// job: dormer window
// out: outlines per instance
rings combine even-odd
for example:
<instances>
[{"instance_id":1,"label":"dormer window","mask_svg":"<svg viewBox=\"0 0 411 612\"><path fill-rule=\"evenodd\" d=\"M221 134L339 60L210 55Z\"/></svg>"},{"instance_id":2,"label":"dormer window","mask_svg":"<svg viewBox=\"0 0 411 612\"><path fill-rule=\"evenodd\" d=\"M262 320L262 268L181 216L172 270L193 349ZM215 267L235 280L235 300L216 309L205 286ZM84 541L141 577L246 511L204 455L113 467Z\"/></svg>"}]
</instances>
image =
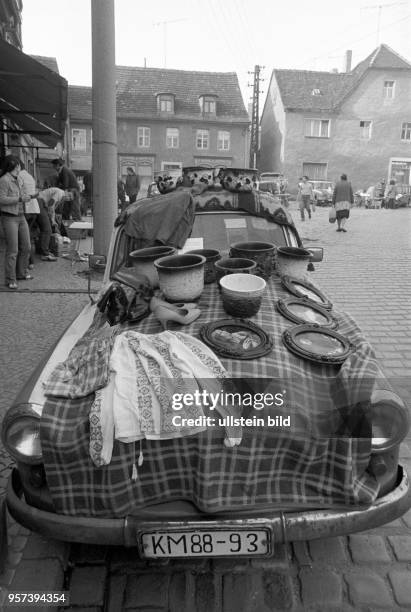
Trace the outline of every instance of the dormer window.
<instances>
[{"instance_id":1,"label":"dormer window","mask_svg":"<svg viewBox=\"0 0 411 612\"><path fill-rule=\"evenodd\" d=\"M174 114L174 95L166 93L157 94L157 107L159 112L163 114Z\"/></svg>"},{"instance_id":2,"label":"dormer window","mask_svg":"<svg viewBox=\"0 0 411 612\"><path fill-rule=\"evenodd\" d=\"M207 95L203 95L199 97L200 107L203 115L212 116L216 116L216 106L217 96L215 95L209 94Z\"/></svg>"},{"instance_id":3,"label":"dormer window","mask_svg":"<svg viewBox=\"0 0 411 612\"><path fill-rule=\"evenodd\" d=\"M317 88L316 88L312 90L312 94L313 96L317 96L321 95L321 90Z\"/></svg>"}]
</instances>

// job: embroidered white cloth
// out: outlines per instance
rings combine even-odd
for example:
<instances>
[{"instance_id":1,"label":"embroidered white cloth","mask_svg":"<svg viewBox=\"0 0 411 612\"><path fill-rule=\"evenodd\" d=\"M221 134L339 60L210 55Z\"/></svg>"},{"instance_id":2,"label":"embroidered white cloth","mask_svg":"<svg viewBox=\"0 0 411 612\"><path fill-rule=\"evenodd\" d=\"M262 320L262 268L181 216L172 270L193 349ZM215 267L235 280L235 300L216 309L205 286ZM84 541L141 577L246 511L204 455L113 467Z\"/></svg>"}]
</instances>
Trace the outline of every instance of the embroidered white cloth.
<instances>
[{"instance_id":1,"label":"embroidered white cloth","mask_svg":"<svg viewBox=\"0 0 411 612\"><path fill-rule=\"evenodd\" d=\"M222 391L222 380L228 378L228 374L214 353L200 341L188 334L167 331L157 334L148 335L133 331L127 331L116 337L110 357L110 373L108 385L96 391L95 400L90 411L90 455L95 465L100 466L110 463L114 439L128 443L146 438L157 440L188 436L205 430L203 405L198 402L182 402L177 412L173 407L173 395L178 393L192 395L203 390L202 380L206 382L207 392L217 394ZM229 447L241 442L241 429L237 427L226 427ZM214 408L222 416L241 416L237 408L218 405ZM200 419L197 425L174 425L173 419L177 414L180 418L179 423L184 423L183 419Z\"/></svg>"}]
</instances>

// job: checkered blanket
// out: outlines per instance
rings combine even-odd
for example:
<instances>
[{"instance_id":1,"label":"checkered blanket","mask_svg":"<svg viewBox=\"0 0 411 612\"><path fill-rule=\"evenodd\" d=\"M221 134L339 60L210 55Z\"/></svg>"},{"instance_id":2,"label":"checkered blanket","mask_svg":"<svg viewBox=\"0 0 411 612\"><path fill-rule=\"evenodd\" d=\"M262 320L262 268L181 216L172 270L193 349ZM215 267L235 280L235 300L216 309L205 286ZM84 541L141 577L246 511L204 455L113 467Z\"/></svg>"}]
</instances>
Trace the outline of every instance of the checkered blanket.
<instances>
[{"instance_id":1,"label":"checkered blanket","mask_svg":"<svg viewBox=\"0 0 411 612\"><path fill-rule=\"evenodd\" d=\"M148 504L174 500L190 500L203 511L211 513L267 504L275 508L342 507L371 504L378 494L378 485L373 475L367 470L370 456L370 437L364 433L362 416L366 411L373 388L390 388L378 366L373 352L354 321L347 314L334 311L341 333L357 346L356 350L341 366L317 365L290 353L281 340L282 332L294 325L275 310L275 302L289 296L275 277L268 285L261 309L253 320L273 337L273 350L266 356L248 361L221 358L222 363L232 377L266 392L286 392L281 414L290 416L294 426L289 429L270 427L245 427L240 446L228 448L223 444L224 428L210 427L206 431L186 438L126 444L115 441L110 465L95 468L89 455L89 412L95 393L76 399L49 397L42 412L41 441L48 484L57 512L71 515L122 516ZM216 284L206 285L200 300L201 317L183 331L197 336L202 324L226 317ZM134 326L137 331L150 334L162 331L159 322L151 315ZM280 410L266 408L259 412L249 407L246 416L264 417ZM136 465L138 474L136 479L131 478Z\"/></svg>"}]
</instances>

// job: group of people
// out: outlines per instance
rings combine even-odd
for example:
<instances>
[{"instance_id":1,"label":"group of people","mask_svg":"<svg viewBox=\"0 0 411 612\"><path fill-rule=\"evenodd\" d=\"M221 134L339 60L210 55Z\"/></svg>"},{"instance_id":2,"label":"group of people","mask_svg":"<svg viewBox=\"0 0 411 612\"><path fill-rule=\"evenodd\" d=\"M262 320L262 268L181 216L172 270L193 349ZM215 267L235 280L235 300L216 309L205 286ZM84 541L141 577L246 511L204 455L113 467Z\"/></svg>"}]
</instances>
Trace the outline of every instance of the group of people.
<instances>
[{"instance_id":1,"label":"group of people","mask_svg":"<svg viewBox=\"0 0 411 612\"><path fill-rule=\"evenodd\" d=\"M31 232L36 224L39 233L38 242L38 252L42 261L53 262L58 259L52 252L51 246L52 234L58 230L58 224L56 218L56 206L62 205L62 217L81 220L79 193L78 183L73 172L67 168L62 159L55 159L52 163L55 173L48 182L49 186L44 189L37 189L35 180L25 168L23 162L16 156L8 155L4 160L0 178L0 218L6 246L5 259L5 283L8 288L14 290L18 288L17 280L27 281L33 278L31 271L34 267L32 252Z\"/></svg>"},{"instance_id":2,"label":"group of people","mask_svg":"<svg viewBox=\"0 0 411 612\"><path fill-rule=\"evenodd\" d=\"M348 180L346 174L342 174L333 191L332 204L336 212L337 232L347 232L345 226L350 213L350 209L354 202L354 197L351 184ZM313 188L308 176L304 175L300 180L298 188L297 199L301 216L301 220L305 222L305 212L307 212L309 220L311 217L311 213L315 211L315 202Z\"/></svg>"}]
</instances>

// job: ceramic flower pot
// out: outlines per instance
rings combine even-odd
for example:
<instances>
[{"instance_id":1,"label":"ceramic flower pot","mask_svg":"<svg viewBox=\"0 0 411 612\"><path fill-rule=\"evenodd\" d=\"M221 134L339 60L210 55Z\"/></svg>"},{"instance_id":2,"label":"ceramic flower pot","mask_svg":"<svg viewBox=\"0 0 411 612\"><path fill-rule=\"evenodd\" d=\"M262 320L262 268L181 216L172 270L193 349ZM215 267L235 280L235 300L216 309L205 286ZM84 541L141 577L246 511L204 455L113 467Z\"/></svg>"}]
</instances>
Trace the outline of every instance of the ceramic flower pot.
<instances>
[{"instance_id":1,"label":"ceramic flower pot","mask_svg":"<svg viewBox=\"0 0 411 612\"><path fill-rule=\"evenodd\" d=\"M230 315L235 317L244 318L251 317L258 313L261 305L266 286L265 280L258 276L251 274L231 274L220 279L221 293L224 310Z\"/></svg>"},{"instance_id":2,"label":"ceramic flower pot","mask_svg":"<svg viewBox=\"0 0 411 612\"><path fill-rule=\"evenodd\" d=\"M200 255L194 254L183 254L157 259L154 263L159 276L159 286L165 297L170 302L190 302L199 298L204 288L204 270L206 258Z\"/></svg>"},{"instance_id":3,"label":"ceramic flower pot","mask_svg":"<svg viewBox=\"0 0 411 612\"><path fill-rule=\"evenodd\" d=\"M210 284L216 280L216 274L215 263L222 258L218 250L212 249L198 249L196 250L192 250L187 252L187 254L197 254L202 256L206 258L205 268L204 273L204 284Z\"/></svg>"},{"instance_id":4,"label":"ceramic flower pot","mask_svg":"<svg viewBox=\"0 0 411 612\"><path fill-rule=\"evenodd\" d=\"M230 246L230 257L237 258L245 258L250 259L256 262L257 266L254 273L259 276L267 280L271 277L274 267L274 263L276 247L275 244L263 242L245 242L241 243L236 243Z\"/></svg>"},{"instance_id":5,"label":"ceramic flower pot","mask_svg":"<svg viewBox=\"0 0 411 612\"><path fill-rule=\"evenodd\" d=\"M276 260L276 270L280 276L289 276L294 278L303 279L307 279L307 266L311 257L311 253L307 250L303 248L293 247L280 247L277 249Z\"/></svg>"},{"instance_id":6,"label":"ceramic flower pot","mask_svg":"<svg viewBox=\"0 0 411 612\"><path fill-rule=\"evenodd\" d=\"M257 266L256 262L250 259L240 258L225 258L215 262L216 280L218 281L224 276L229 274L240 273L246 273L253 274Z\"/></svg>"},{"instance_id":7,"label":"ceramic flower pot","mask_svg":"<svg viewBox=\"0 0 411 612\"><path fill-rule=\"evenodd\" d=\"M225 189L235 192L251 192L257 181L257 170L250 168L245 169L235 168L224 168L222 171L221 183Z\"/></svg>"},{"instance_id":8,"label":"ceramic flower pot","mask_svg":"<svg viewBox=\"0 0 411 612\"><path fill-rule=\"evenodd\" d=\"M159 286L159 278L156 267L154 265L155 260L168 255L173 255L176 253L176 249L171 246L157 246L155 247L150 247L136 250L130 253L130 257L133 263L133 267L141 273L147 276L152 287L155 288Z\"/></svg>"}]
</instances>

